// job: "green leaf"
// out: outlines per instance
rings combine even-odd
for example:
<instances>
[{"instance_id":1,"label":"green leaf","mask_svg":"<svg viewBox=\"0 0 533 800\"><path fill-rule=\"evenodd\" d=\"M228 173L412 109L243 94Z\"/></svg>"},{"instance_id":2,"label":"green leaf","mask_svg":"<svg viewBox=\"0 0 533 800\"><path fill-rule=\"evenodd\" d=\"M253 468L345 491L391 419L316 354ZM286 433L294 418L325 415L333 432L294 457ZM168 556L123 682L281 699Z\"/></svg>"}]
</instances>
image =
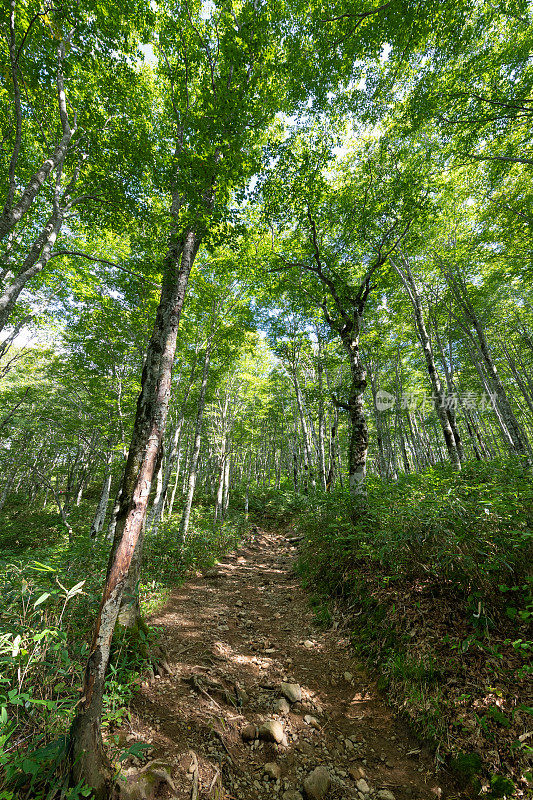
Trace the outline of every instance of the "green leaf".
<instances>
[{"instance_id":1,"label":"green leaf","mask_svg":"<svg viewBox=\"0 0 533 800\"><path fill-rule=\"evenodd\" d=\"M32 775L36 775L39 770L39 765L34 761L28 758L24 758L22 764L22 769L24 773Z\"/></svg>"},{"instance_id":2,"label":"green leaf","mask_svg":"<svg viewBox=\"0 0 533 800\"><path fill-rule=\"evenodd\" d=\"M50 593L49 592L45 592L35 601L34 605L34 609L36 608L43 603L50 597Z\"/></svg>"},{"instance_id":3,"label":"green leaf","mask_svg":"<svg viewBox=\"0 0 533 800\"><path fill-rule=\"evenodd\" d=\"M118 758L118 761L121 763L130 756L138 757L140 755L146 750L152 749L153 745L142 742L135 742L126 750L122 752Z\"/></svg>"},{"instance_id":4,"label":"green leaf","mask_svg":"<svg viewBox=\"0 0 533 800\"><path fill-rule=\"evenodd\" d=\"M86 581L84 580L78 583L70 589L68 591L65 599L69 599L77 594L81 593L82 588Z\"/></svg>"},{"instance_id":5,"label":"green leaf","mask_svg":"<svg viewBox=\"0 0 533 800\"><path fill-rule=\"evenodd\" d=\"M56 572L55 568L37 561L33 561L32 563L28 565L28 568L32 569L36 571L47 572Z\"/></svg>"}]
</instances>

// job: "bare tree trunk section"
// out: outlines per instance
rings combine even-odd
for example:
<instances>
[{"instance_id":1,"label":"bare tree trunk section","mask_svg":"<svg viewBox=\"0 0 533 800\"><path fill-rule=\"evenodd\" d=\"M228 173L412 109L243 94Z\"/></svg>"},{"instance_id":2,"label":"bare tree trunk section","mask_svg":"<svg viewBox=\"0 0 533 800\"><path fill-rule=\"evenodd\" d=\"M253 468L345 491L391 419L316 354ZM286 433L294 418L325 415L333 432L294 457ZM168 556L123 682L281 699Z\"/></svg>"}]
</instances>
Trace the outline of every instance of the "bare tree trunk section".
<instances>
[{"instance_id":1,"label":"bare tree trunk section","mask_svg":"<svg viewBox=\"0 0 533 800\"><path fill-rule=\"evenodd\" d=\"M214 330L208 340L205 353L200 391L195 428L192 453L189 466L188 486L186 498L179 529L179 537L180 541L184 542L187 535L190 519L190 515L197 481L202 429L202 425L210 363L211 349L214 336Z\"/></svg>"},{"instance_id":2,"label":"bare tree trunk section","mask_svg":"<svg viewBox=\"0 0 533 800\"><path fill-rule=\"evenodd\" d=\"M105 675L109 659L112 639L130 566L136 547L140 549L148 499L165 429L170 397L172 372L178 327L189 277L199 245L199 236L189 228L181 237L173 236L166 261L163 288L144 367L132 438L123 478L119 510L117 516L114 545L111 551L103 595L87 662L81 699L70 732L70 748L73 780L87 782L98 800L108 797L113 774L103 748L101 729L101 717Z\"/></svg>"},{"instance_id":3,"label":"bare tree trunk section","mask_svg":"<svg viewBox=\"0 0 533 800\"><path fill-rule=\"evenodd\" d=\"M453 434L459 458L462 463L464 460L464 452L460 432L458 427L456 410L453 404L453 398L455 394L455 387L452 374L445 354L436 316L434 314L432 320L430 315L431 325L438 352L443 369L448 393L450 401L447 405L446 409L448 418Z\"/></svg>"},{"instance_id":4,"label":"bare tree trunk section","mask_svg":"<svg viewBox=\"0 0 533 800\"><path fill-rule=\"evenodd\" d=\"M434 395L435 410L441 426L452 468L456 471L460 471L461 463L454 436L446 410L446 397L435 364L430 338L425 325L422 304L407 259L398 248L399 257L402 263L401 267L395 260L391 262L405 288L413 307L414 311L417 331L423 351Z\"/></svg>"},{"instance_id":5,"label":"bare tree trunk section","mask_svg":"<svg viewBox=\"0 0 533 800\"><path fill-rule=\"evenodd\" d=\"M313 491L316 487L316 481L314 475L314 471L312 454L311 439L307 421L305 405L296 370L296 363L294 363L291 375L293 382L302 431L302 437L304 446L305 460L305 465L308 483Z\"/></svg>"},{"instance_id":6,"label":"bare tree trunk section","mask_svg":"<svg viewBox=\"0 0 533 800\"><path fill-rule=\"evenodd\" d=\"M448 272L447 276L450 287L457 301L470 325L462 325L466 333L477 349L483 362L496 399L497 411L508 433L510 441L510 449L523 458L531 466L531 450L525 433L521 427L511 406L491 352L481 320L469 298L467 288L459 276ZM472 336L471 325L477 335Z\"/></svg>"},{"instance_id":7,"label":"bare tree trunk section","mask_svg":"<svg viewBox=\"0 0 533 800\"><path fill-rule=\"evenodd\" d=\"M111 486L112 476L112 450L109 449L106 460L106 469L101 494L95 515L90 530L90 537L95 538L97 534L101 531L104 526Z\"/></svg>"},{"instance_id":8,"label":"bare tree trunk section","mask_svg":"<svg viewBox=\"0 0 533 800\"><path fill-rule=\"evenodd\" d=\"M317 368L318 390L318 444L319 466L319 472L321 484L321 488L325 491L327 486L326 475L325 452L325 423L324 400L324 367L322 357L320 338L318 338L318 353Z\"/></svg>"}]
</instances>

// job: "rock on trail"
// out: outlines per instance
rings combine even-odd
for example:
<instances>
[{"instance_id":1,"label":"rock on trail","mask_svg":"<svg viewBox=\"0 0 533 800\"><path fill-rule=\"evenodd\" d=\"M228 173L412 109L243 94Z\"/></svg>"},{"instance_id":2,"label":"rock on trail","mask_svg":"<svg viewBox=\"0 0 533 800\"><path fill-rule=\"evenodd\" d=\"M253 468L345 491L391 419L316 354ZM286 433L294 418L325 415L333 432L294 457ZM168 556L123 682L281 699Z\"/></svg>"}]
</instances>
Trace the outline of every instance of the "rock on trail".
<instances>
[{"instance_id":1,"label":"rock on trail","mask_svg":"<svg viewBox=\"0 0 533 800\"><path fill-rule=\"evenodd\" d=\"M298 539L259 530L237 551L224 558L215 568L199 573L173 592L166 606L150 620L160 632L172 673L145 680L133 700L131 721L118 733L125 749L138 741L152 746L147 755L127 758L123 768L133 782L135 774L146 775L151 762L168 764L168 779L155 781L153 790L144 789L144 797L180 800L273 800L446 800L447 791L433 771L431 757L393 715L375 689L376 676L369 676L354 658L347 633L317 629L305 595L292 571ZM143 778L132 793L149 783Z\"/></svg>"}]
</instances>

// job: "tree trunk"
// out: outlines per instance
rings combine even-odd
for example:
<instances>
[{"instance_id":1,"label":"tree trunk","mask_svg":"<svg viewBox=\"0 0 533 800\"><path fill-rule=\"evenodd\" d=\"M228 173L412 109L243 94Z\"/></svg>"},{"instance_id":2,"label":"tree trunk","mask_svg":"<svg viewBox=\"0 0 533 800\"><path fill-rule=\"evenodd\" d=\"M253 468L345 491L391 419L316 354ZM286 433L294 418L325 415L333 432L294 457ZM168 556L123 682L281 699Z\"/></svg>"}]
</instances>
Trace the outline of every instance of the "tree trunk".
<instances>
[{"instance_id":1,"label":"tree trunk","mask_svg":"<svg viewBox=\"0 0 533 800\"><path fill-rule=\"evenodd\" d=\"M17 299L29 280L39 273L46 266L52 255L52 251L63 221L63 212L58 212L53 214L46 224L45 228L30 250L18 273L3 290L0 296L0 332L7 325Z\"/></svg>"},{"instance_id":2,"label":"tree trunk","mask_svg":"<svg viewBox=\"0 0 533 800\"><path fill-rule=\"evenodd\" d=\"M508 432L512 451L521 456L531 464L529 443L513 411L490 350L483 326L479 317L470 301L466 287L458 276L451 273L446 273L452 291L466 318L475 331L477 337L474 337L468 325L461 325L478 350L484 363L495 396L499 414Z\"/></svg>"},{"instance_id":3,"label":"tree trunk","mask_svg":"<svg viewBox=\"0 0 533 800\"><path fill-rule=\"evenodd\" d=\"M172 516L175 499L179 482L180 474L180 470L182 455L182 448L180 447L178 454L177 462L176 467L176 474L168 510L168 519ZM189 446L189 431L187 431L187 435L185 445L183 449L185 456L188 452Z\"/></svg>"},{"instance_id":4,"label":"tree trunk","mask_svg":"<svg viewBox=\"0 0 533 800\"><path fill-rule=\"evenodd\" d=\"M422 304L407 259L401 253L402 268L395 261L391 261L405 288L413 306L417 332L423 350L429 376L433 390L435 410L441 426L452 468L456 471L460 471L461 467L460 459L454 436L446 409L447 405L446 397L437 371L430 339L425 325Z\"/></svg>"},{"instance_id":5,"label":"tree trunk","mask_svg":"<svg viewBox=\"0 0 533 800\"><path fill-rule=\"evenodd\" d=\"M325 491L327 482L326 481L325 451L325 424L324 401L324 392L323 379L324 367L322 359L321 347L319 338L319 346L317 367L318 389L318 441L319 471L321 484L321 488Z\"/></svg>"},{"instance_id":6,"label":"tree trunk","mask_svg":"<svg viewBox=\"0 0 533 800\"><path fill-rule=\"evenodd\" d=\"M109 499L112 477L112 460L113 454L111 449L109 449L106 460L106 469L100 498L96 512L90 530L90 537L95 538L97 534L101 531L104 525Z\"/></svg>"},{"instance_id":7,"label":"tree trunk","mask_svg":"<svg viewBox=\"0 0 533 800\"><path fill-rule=\"evenodd\" d=\"M305 406L296 371L296 364L294 364L291 373L293 382L302 431L307 475L309 485L313 491L316 487L316 482L314 476L311 442L309 428L307 422Z\"/></svg>"},{"instance_id":8,"label":"tree trunk","mask_svg":"<svg viewBox=\"0 0 533 800\"><path fill-rule=\"evenodd\" d=\"M387 473L383 442L383 432L382 417L383 411L377 408L377 402L378 380L377 369L375 365L370 364L368 368L368 373L370 380L370 385L373 401L374 415L376 430L376 434L378 453L378 471L381 477L385 478Z\"/></svg>"},{"instance_id":9,"label":"tree trunk","mask_svg":"<svg viewBox=\"0 0 533 800\"><path fill-rule=\"evenodd\" d=\"M8 497L16 477L19 467L19 465L14 458L11 464L10 473L9 471L2 493L0 497L0 510L2 510Z\"/></svg>"},{"instance_id":10,"label":"tree trunk","mask_svg":"<svg viewBox=\"0 0 533 800\"><path fill-rule=\"evenodd\" d=\"M224 484L225 478L225 471L227 454L226 451L226 436L223 436L219 462L218 477L218 481L216 499L214 514L214 521L215 525L218 520L222 521L223 517Z\"/></svg>"},{"instance_id":11,"label":"tree trunk","mask_svg":"<svg viewBox=\"0 0 533 800\"><path fill-rule=\"evenodd\" d=\"M161 489L156 496L152 510L148 518L147 525L148 533L156 533L163 514L163 509L168 493L168 489L173 468L177 461L177 470L176 481L172 495L169 516L171 515L172 509L179 473L179 466L180 450L179 446L185 415L186 406L193 383L195 374L198 350L196 348L195 355L185 393L181 403L181 409L178 421L175 428L168 454L167 463L163 476Z\"/></svg>"},{"instance_id":12,"label":"tree trunk","mask_svg":"<svg viewBox=\"0 0 533 800\"><path fill-rule=\"evenodd\" d=\"M210 363L211 348L214 336L214 332L212 332L207 343L203 367L202 378L199 398L192 453L189 468L188 489L179 529L179 538L181 542L185 541L187 535L192 505L198 474L198 467L200 451L203 415L204 411L207 385Z\"/></svg>"},{"instance_id":13,"label":"tree trunk","mask_svg":"<svg viewBox=\"0 0 533 800\"><path fill-rule=\"evenodd\" d=\"M103 595L86 666L82 695L70 732L72 774L75 782L83 781L90 786L98 800L108 797L113 772L104 752L101 733L101 717L105 675L109 659L111 643L131 562L136 548L142 541L142 533L153 476L156 469L167 418L171 387L171 378L179 322L190 272L199 246L199 236L189 228L181 237L173 236L166 261L162 292L144 366L131 444L123 477L119 511L117 515L114 546L111 551Z\"/></svg>"},{"instance_id":14,"label":"tree trunk","mask_svg":"<svg viewBox=\"0 0 533 800\"><path fill-rule=\"evenodd\" d=\"M162 466L159 474L161 475L161 484L157 489L156 495L152 509L147 520L146 527L149 534L156 534L161 519L170 481L172 471L176 462L176 458L179 452L179 444L183 420L181 416L175 429L167 458L167 462L164 471Z\"/></svg>"},{"instance_id":15,"label":"tree trunk","mask_svg":"<svg viewBox=\"0 0 533 800\"><path fill-rule=\"evenodd\" d=\"M230 476L231 464L231 460L229 452L226 455L224 470L223 500L222 511L223 519L226 515L229 505Z\"/></svg>"},{"instance_id":16,"label":"tree trunk","mask_svg":"<svg viewBox=\"0 0 533 800\"><path fill-rule=\"evenodd\" d=\"M464 460L464 452L460 432L457 421L457 414L453 399L456 394L456 388L454 384L453 376L448 363L440 335L437 318L434 314L432 322L432 327L437 349L443 369L448 393L450 400L446 409L448 418L453 434L459 458L462 463Z\"/></svg>"}]
</instances>

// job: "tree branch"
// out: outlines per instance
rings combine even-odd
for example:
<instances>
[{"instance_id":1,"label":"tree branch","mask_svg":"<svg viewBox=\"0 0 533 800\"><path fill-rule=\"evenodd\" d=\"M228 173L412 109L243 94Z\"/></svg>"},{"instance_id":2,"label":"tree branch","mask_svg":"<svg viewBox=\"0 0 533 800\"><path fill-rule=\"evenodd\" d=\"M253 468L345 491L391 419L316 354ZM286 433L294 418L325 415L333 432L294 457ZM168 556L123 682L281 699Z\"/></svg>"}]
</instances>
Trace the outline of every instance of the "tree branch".
<instances>
[{"instance_id":1,"label":"tree branch","mask_svg":"<svg viewBox=\"0 0 533 800\"><path fill-rule=\"evenodd\" d=\"M161 285L156 283L134 271L128 269L116 263L106 259L95 257L81 251L61 249L55 251L52 255L50 259L60 256L67 255L78 257L82 257L90 261L105 264L138 278L147 283L159 289L161 288Z\"/></svg>"}]
</instances>

